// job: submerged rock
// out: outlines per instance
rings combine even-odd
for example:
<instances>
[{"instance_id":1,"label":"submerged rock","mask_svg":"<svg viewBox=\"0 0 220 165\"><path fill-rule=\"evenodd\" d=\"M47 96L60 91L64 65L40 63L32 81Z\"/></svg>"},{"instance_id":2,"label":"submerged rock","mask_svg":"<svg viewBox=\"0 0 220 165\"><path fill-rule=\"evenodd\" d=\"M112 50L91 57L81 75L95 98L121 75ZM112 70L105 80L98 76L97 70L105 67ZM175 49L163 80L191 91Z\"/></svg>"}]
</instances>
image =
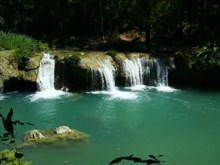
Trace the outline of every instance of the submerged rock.
<instances>
[{"instance_id":1,"label":"submerged rock","mask_svg":"<svg viewBox=\"0 0 220 165\"><path fill-rule=\"evenodd\" d=\"M86 134L81 132L74 129L72 129L67 126L61 126L54 129L46 130L31 130L26 132L24 138L24 145L43 144L58 144L60 143L72 141L72 142L85 141L89 136Z\"/></svg>"}]
</instances>

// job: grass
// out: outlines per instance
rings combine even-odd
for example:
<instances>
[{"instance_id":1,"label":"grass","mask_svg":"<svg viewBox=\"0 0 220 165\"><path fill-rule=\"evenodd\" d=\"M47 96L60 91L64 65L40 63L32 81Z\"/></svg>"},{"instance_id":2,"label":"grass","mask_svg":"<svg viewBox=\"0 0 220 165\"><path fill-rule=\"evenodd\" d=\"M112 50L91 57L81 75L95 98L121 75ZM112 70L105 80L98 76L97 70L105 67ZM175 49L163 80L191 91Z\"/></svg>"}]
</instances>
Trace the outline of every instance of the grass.
<instances>
[{"instance_id":1,"label":"grass","mask_svg":"<svg viewBox=\"0 0 220 165\"><path fill-rule=\"evenodd\" d=\"M38 43L37 41L30 37L23 35L11 33L3 32L1 30L0 35L0 49L3 50L12 50L21 48L23 49L27 49L32 51L36 51L39 48Z\"/></svg>"},{"instance_id":2,"label":"grass","mask_svg":"<svg viewBox=\"0 0 220 165\"><path fill-rule=\"evenodd\" d=\"M25 35L11 33L0 31L0 50L13 50L14 52L12 58L13 61L18 64L18 68L21 69L25 69L25 65L26 66L30 56L34 53L32 52L39 51L48 50L48 45Z\"/></svg>"}]
</instances>

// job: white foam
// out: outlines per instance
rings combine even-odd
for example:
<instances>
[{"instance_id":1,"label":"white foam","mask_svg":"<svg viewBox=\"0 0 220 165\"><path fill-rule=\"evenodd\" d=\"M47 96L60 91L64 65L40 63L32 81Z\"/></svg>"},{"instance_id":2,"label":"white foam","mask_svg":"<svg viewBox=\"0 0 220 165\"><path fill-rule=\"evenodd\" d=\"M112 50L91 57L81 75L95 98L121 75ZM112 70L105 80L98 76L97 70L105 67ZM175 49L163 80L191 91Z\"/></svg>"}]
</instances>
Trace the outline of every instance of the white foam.
<instances>
[{"instance_id":1,"label":"white foam","mask_svg":"<svg viewBox=\"0 0 220 165\"><path fill-rule=\"evenodd\" d=\"M138 85L143 84L143 72L142 68L143 68L141 63L141 59L139 58L134 58L130 60L129 59L125 59L123 62L123 68L125 72L126 82L128 82L132 85L130 86L134 86Z\"/></svg>"},{"instance_id":2,"label":"white foam","mask_svg":"<svg viewBox=\"0 0 220 165\"><path fill-rule=\"evenodd\" d=\"M70 96L71 94L72 93L61 91L62 90L49 89L47 90L39 91L34 94L32 94L30 95L30 99L32 102L36 101L40 99L58 99L63 97L64 96Z\"/></svg>"},{"instance_id":3,"label":"white foam","mask_svg":"<svg viewBox=\"0 0 220 165\"><path fill-rule=\"evenodd\" d=\"M0 94L0 100L2 100L6 97Z\"/></svg>"},{"instance_id":4,"label":"white foam","mask_svg":"<svg viewBox=\"0 0 220 165\"><path fill-rule=\"evenodd\" d=\"M54 75L55 65L55 61L50 54L46 54L44 53L43 57L40 62L40 66L38 71L37 82L39 90L40 90L55 89L54 86Z\"/></svg>"},{"instance_id":5,"label":"white foam","mask_svg":"<svg viewBox=\"0 0 220 165\"><path fill-rule=\"evenodd\" d=\"M87 93L98 94L104 94L112 96L109 98L111 99L117 99L128 100L132 100L137 98L138 97L135 93L131 92L116 90L112 90L114 91L95 91L89 92Z\"/></svg>"},{"instance_id":6,"label":"white foam","mask_svg":"<svg viewBox=\"0 0 220 165\"><path fill-rule=\"evenodd\" d=\"M142 91L147 88L146 87L145 85L134 85L136 86L126 87L124 88L127 89L134 91Z\"/></svg>"},{"instance_id":7,"label":"white foam","mask_svg":"<svg viewBox=\"0 0 220 165\"><path fill-rule=\"evenodd\" d=\"M137 99L138 96L136 96L138 95L132 92L122 91L117 90L117 91L112 92L111 97L113 99L119 99L128 100L132 100Z\"/></svg>"},{"instance_id":8,"label":"white foam","mask_svg":"<svg viewBox=\"0 0 220 165\"><path fill-rule=\"evenodd\" d=\"M161 86L159 86L155 88L157 91L164 92L176 92L177 90L177 89L167 86L159 85Z\"/></svg>"}]
</instances>

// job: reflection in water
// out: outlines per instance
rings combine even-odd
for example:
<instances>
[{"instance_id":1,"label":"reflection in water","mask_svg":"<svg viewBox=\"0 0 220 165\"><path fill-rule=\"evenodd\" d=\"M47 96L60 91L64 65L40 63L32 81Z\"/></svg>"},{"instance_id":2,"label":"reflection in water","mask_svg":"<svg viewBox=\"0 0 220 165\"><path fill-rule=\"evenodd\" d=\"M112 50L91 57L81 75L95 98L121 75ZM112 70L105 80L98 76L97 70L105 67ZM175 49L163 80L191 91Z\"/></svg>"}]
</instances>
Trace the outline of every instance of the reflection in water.
<instances>
[{"instance_id":1,"label":"reflection in water","mask_svg":"<svg viewBox=\"0 0 220 165\"><path fill-rule=\"evenodd\" d=\"M131 161L135 163L146 163L146 165L156 164L158 165L162 165L162 163L166 162L164 161L159 160L159 156L160 157L164 156L162 155L157 156L151 155L150 154L148 159L143 159L139 157L135 157L132 155L128 156L118 157L111 161L109 164L115 164L119 163L123 160Z\"/></svg>"}]
</instances>

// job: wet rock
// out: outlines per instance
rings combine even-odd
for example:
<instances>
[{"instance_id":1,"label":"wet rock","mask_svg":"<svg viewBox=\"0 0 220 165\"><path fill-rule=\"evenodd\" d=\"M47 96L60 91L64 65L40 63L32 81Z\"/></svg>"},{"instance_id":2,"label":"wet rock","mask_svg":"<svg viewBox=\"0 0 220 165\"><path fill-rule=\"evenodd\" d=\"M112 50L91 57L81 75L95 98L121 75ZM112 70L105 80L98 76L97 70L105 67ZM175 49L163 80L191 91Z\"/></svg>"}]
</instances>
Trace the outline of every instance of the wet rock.
<instances>
[{"instance_id":1,"label":"wet rock","mask_svg":"<svg viewBox=\"0 0 220 165\"><path fill-rule=\"evenodd\" d=\"M28 132L25 134L25 141L35 141L40 140L45 138L44 134L43 136L42 133L38 130L32 130Z\"/></svg>"},{"instance_id":2,"label":"wet rock","mask_svg":"<svg viewBox=\"0 0 220 165\"><path fill-rule=\"evenodd\" d=\"M86 141L86 138L87 140L89 136L86 134L81 132L74 129L72 129L67 126L61 126L54 129L44 130L31 130L25 133L24 140L24 145L28 145L27 146L35 144L63 144L69 142L73 142Z\"/></svg>"},{"instance_id":3,"label":"wet rock","mask_svg":"<svg viewBox=\"0 0 220 165\"><path fill-rule=\"evenodd\" d=\"M66 134L71 133L74 131L69 128L70 127L65 126L61 126L55 129L56 134Z\"/></svg>"}]
</instances>

